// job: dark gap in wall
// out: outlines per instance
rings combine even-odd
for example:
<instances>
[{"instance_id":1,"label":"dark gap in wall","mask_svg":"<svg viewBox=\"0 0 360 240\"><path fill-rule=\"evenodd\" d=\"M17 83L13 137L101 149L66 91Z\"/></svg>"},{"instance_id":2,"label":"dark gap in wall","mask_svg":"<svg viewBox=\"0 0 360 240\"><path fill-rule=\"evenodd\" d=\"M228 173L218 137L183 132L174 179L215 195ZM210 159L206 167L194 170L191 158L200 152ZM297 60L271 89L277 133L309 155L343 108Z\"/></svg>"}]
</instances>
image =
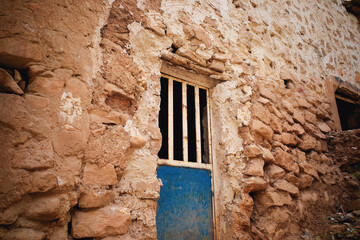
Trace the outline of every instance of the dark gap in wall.
<instances>
[{"instance_id":1,"label":"dark gap in wall","mask_svg":"<svg viewBox=\"0 0 360 240\"><path fill-rule=\"evenodd\" d=\"M117 124L115 123L107 123L103 122L102 124L109 126L113 126Z\"/></svg>"},{"instance_id":2,"label":"dark gap in wall","mask_svg":"<svg viewBox=\"0 0 360 240\"><path fill-rule=\"evenodd\" d=\"M161 98L159 116L159 126L162 136L162 143L160 151L158 153L158 157L162 159L168 159L168 79L163 77L161 77L160 82L161 86L161 90L160 97Z\"/></svg>"},{"instance_id":3,"label":"dark gap in wall","mask_svg":"<svg viewBox=\"0 0 360 240\"><path fill-rule=\"evenodd\" d=\"M72 235L71 230L72 232L72 220L70 220L67 225L67 227L68 235L71 236Z\"/></svg>"},{"instance_id":4,"label":"dark gap in wall","mask_svg":"<svg viewBox=\"0 0 360 240\"><path fill-rule=\"evenodd\" d=\"M270 65L271 68L275 69L275 63L271 61L269 65Z\"/></svg>"},{"instance_id":5,"label":"dark gap in wall","mask_svg":"<svg viewBox=\"0 0 360 240\"><path fill-rule=\"evenodd\" d=\"M174 153L174 160L183 160L183 141L182 128L183 130L182 121L182 84L181 82L173 81L173 110L174 118L173 116L174 122L173 128L174 132L174 141L173 145Z\"/></svg>"},{"instance_id":6,"label":"dark gap in wall","mask_svg":"<svg viewBox=\"0 0 360 240\"><path fill-rule=\"evenodd\" d=\"M200 111L201 131L201 145L202 159L202 163L209 163L209 148L208 133L207 128L208 130L208 123L207 104L207 97L206 90L202 89L199 89L199 93L200 101L199 100L200 106Z\"/></svg>"},{"instance_id":7,"label":"dark gap in wall","mask_svg":"<svg viewBox=\"0 0 360 240\"><path fill-rule=\"evenodd\" d=\"M290 80L284 80L284 82L285 88L290 89L290 85L292 81Z\"/></svg>"},{"instance_id":8,"label":"dark gap in wall","mask_svg":"<svg viewBox=\"0 0 360 240\"><path fill-rule=\"evenodd\" d=\"M360 105L345 101L336 96L336 101L339 115L342 128L343 131L348 130L355 129L359 129L360 127Z\"/></svg>"},{"instance_id":9,"label":"dark gap in wall","mask_svg":"<svg viewBox=\"0 0 360 240\"><path fill-rule=\"evenodd\" d=\"M171 47L172 51L170 52L175 53L177 53L175 52L179 49L177 48L172 44Z\"/></svg>"},{"instance_id":10,"label":"dark gap in wall","mask_svg":"<svg viewBox=\"0 0 360 240\"><path fill-rule=\"evenodd\" d=\"M194 93L195 88L191 85L187 85L187 112L188 116L187 120L188 130L188 161L191 162L195 162L197 161L196 150L196 133L195 112L195 91Z\"/></svg>"},{"instance_id":11,"label":"dark gap in wall","mask_svg":"<svg viewBox=\"0 0 360 240\"><path fill-rule=\"evenodd\" d=\"M22 69L8 68L4 66L0 65L0 69L1 68L7 72L14 80L20 88L24 91L29 83L29 77L27 73L28 69ZM17 70L17 74L16 72Z\"/></svg>"}]
</instances>

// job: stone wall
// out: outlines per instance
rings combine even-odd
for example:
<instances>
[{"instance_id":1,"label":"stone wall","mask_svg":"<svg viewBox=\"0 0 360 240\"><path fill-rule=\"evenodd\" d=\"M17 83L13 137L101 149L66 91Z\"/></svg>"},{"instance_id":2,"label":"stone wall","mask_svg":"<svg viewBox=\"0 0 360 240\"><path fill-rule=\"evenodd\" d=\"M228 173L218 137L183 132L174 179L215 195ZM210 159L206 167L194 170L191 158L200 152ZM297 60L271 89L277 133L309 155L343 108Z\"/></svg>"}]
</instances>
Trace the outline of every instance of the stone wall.
<instances>
[{"instance_id":1,"label":"stone wall","mask_svg":"<svg viewBox=\"0 0 360 240\"><path fill-rule=\"evenodd\" d=\"M161 143L161 136L158 124L161 67L167 63L184 72L194 73L217 85L211 89L216 228L218 239L298 239L303 232L318 232L309 222L332 209L349 188L348 178L326 153L328 149L324 134L336 128L325 86L327 76L335 75L359 88L360 38L357 19L346 12L340 1L272 1L254 0L240 1L150 0L80 1L7 1L0 2L0 65L1 69L0 118L1 143L0 200L0 239L59 239L78 238L117 239L156 239L156 201L159 197L160 185L156 177L157 156Z\"/></svg>"}]
</instances>

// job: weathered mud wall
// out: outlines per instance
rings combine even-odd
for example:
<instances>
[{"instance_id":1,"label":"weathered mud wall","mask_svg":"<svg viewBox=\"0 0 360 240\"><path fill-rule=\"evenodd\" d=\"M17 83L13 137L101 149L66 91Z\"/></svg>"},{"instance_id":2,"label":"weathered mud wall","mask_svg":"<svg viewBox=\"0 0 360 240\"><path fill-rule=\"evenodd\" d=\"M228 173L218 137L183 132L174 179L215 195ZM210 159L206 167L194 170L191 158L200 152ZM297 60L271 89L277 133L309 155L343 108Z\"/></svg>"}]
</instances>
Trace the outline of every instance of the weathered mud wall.
<instances>
[{"instance_id":1,"label":"weathered mud wall","mask_svg":"<svg viewBox=\"0 0 360 240\"><path fill-rule=\"evenodd\" d=\"M359 180L360 178L360 129L355 129L341 132L330 132L327 137L329 151L328 156L334 159L334 160L341 170L350 173Z\"/></svg>"},{"instance_id":2,"label":"weathered mud wall","mask_svg":"<svg viewBox=\"0 0 360 240\"><path fill-rule=\"evenodd\" d=\"M161 135L158 126L158 114L160 102L160 72L162 64L166 62L203 76L217 85L211 91L216 223L218 239L296 239L305 231L317 231L305 224L333 207L346 189L347 179L330 157L323 155L328 151L324 134L335 128L329 100L326 95L325 82L328 76L335 75L352 84L359 86L360 38L357 19L348 14L339 1L191 1L149 1L120 0L114 1L30 1L1 1L0 63L2 70L2 92L0 96L1 151L0 192L0 237L6 239L62 239L87 237L113 239L156 239L156 200L159 196L160 186L156 177L157 153L161 144Z\"/></svg>"}]
</instances>

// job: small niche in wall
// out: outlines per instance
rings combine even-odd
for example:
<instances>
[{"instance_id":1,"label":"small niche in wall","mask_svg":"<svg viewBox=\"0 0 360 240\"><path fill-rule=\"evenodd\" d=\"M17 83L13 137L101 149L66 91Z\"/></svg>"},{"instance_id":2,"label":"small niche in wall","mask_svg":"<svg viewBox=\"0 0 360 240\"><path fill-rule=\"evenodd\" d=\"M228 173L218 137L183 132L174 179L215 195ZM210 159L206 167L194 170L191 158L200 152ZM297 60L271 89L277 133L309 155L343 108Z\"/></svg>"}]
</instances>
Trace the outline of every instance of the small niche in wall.
<instances>
[{"instance_id":1,"label":"small niche in wall","mask_svg":"<svg viewBox=\"0 0 360 240\"><path fill-rule=\"evenodd\" d=\"M342 96L336 93L335 92L336 102L340 119L341 125L343 131L347 130L356 129L360 129L360 104L355 101Z\"/></svg>"},{"instance_id":2,"label":"small niche in wall","mask_svg":"<svg viewBox=\"0 0 360 240\"><path fill-rule=\"evenodd\" d=\"M284 81L284 85L286 89L291 89L293 84L292 85L292 80L282 80Z\"/></svg>"}]
</instances>

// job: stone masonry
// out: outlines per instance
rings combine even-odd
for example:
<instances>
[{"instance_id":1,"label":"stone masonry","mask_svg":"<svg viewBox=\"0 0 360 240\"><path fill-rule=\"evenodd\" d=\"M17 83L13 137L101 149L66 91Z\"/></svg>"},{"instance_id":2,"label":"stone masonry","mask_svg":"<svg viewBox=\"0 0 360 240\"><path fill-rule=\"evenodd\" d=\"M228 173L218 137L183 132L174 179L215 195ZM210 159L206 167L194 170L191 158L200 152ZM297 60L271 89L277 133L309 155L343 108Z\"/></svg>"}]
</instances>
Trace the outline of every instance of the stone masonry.
<instances>
[{"instance_id":1,"label":"stone masonry","mask_svg":"<svg viewBox=\"0 0 360 240\"><path fill-rule=\"evenodd\" d=\"M94 239L156 239L156 201L160 195L160 184L156 175L157 161L162 137L157 123L160 106L160 74L164 66L204 79L214 86L210 91L215 201L216 239L300 239L304 232L321 233L311 223L334 209L343 200L349 200L351 192L359 191L359 184L339 167L334 156L329 151L326 134L337 129L335 108L329 82L335 76L360 89L360 30L357 18L346 11L341 0L310 1L262 0L167 0L37 1L2 0L0 6L0 239L19 239L48 240L89 238Z\"/></svg>"}]
</instances>

